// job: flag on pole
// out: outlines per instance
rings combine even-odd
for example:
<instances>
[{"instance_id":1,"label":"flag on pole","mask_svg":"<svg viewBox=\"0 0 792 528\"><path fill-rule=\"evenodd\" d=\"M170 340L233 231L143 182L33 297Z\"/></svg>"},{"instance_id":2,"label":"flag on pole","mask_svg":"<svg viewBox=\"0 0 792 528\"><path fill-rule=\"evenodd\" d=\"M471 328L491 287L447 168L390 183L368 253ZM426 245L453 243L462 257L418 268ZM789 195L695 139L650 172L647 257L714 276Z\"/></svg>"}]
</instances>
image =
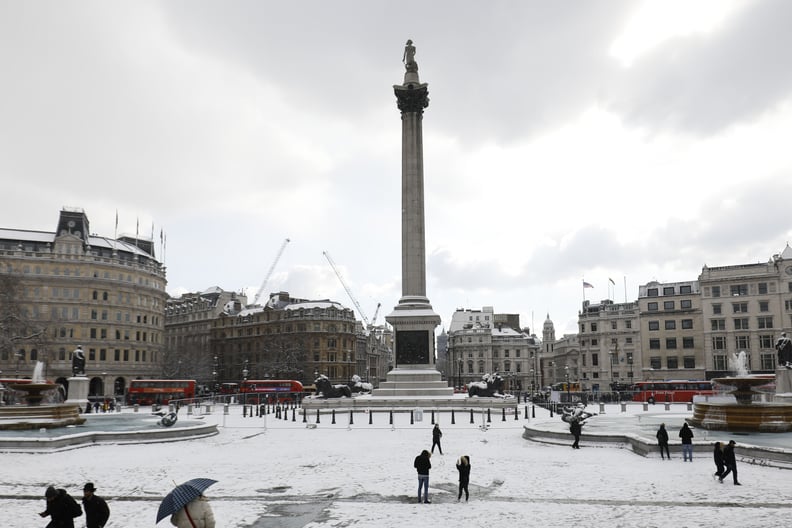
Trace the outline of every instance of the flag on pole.
<instances>
[{"instance_id":1,"label":"flag on pole","mask_svg":"<svg viewBox=\"0 0 792 528\"><path fill-rule=\"evenodd\" d=\"M615 286L615 282L612 278L608 278L608 279L611 284Z\"/></svg>"},{"instance_id":2,"label":"flag on pole","mask_svg":"<svg viewBox=\"0 0 792 528\"><path fill-rule=\"evenodd\" d=\"M594 288L594 286L593 285L589 283L584 280L583 283L583 288Z\"/></svg>"}]
</instances>

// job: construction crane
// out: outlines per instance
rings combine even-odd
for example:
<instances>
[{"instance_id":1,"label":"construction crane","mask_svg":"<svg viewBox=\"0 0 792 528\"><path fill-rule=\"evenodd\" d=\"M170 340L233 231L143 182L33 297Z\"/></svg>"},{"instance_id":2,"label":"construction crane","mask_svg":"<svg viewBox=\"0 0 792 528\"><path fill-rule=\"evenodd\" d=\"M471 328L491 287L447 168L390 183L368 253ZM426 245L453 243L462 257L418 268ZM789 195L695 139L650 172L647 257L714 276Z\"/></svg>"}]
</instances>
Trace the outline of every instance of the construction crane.
<instances>
[{"instance_id":1,"label":"construction crane","mask_svg":"<svg viewBox=\"0 0 792 528\"><path fill-rule=\"evenodd\" d=\"M376 321L380 310L381 304L382 303L378 303L375 311L371 321L371 325L372 327L376 325Z\"/></svg>"},{"instance_id":2,"label":"construction crane","mask_svg":"<svg viewBox=\"0 0 792 528\"><path fill-rule=\"evenodd\" d=\"M368 319L363 312L359 304L348 285L346 283L331 257L327 251L324 251L323 254L329 263L357 310L361 318L365 324L364 329L368 332L370 324Z\"/></svg>"},{"instance_id":3,"label":"construction crane","mask_svg":"<svg viewBox=\"0 0 792 528\"><path fill-rule=\"evenodd\" d=\"M283 242L262 283L258 291L255 296L252 304L255 305L257 304L259 299L264 292L267 284L273 272L276 265L280 259L287 245L291 241L287 237Z\"/></svg>"}]
</instances>

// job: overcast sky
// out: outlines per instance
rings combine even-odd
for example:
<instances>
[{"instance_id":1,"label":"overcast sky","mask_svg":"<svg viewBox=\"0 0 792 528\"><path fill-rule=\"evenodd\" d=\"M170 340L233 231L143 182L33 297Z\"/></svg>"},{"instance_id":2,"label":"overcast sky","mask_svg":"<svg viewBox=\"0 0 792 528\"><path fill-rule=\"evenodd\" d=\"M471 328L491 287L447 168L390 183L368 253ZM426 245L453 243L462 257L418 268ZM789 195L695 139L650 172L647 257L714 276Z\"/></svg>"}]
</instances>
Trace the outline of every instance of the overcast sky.
<instances>
[{"instance_id":1,"label":"overcast sky","mask_svg":"<svg viewBox=\"0 0 792 528\"><path fill-rule=\"evenodd\" d=\"M697 279L702 267L766 261L792 238L792 147L792 32L792 2L784 1L450 1L133 1L0 1L0 168L3 227L54 231L61 206L84 208L94 233L113 237L117 210L119 232L150 237L153 227L158 256L166 261L169 294L177 295L215 285L255 296L286 237L291 239L265 289L304 298L329 298L353 306L322 253L328 250L369 319L381 302L380 322L401 297L400 219L401 123L392 86L403 81L402 49L407 38L414 40L421 81L429 84L430 103L423 117L428 296L446 328L455 309L493 306L497 312L520 313L522 324L538 331L548 312L559 335L575 332L584 279L596 288L584 290L587 300L635 300L641 283Z\"/></svg>"}]
</instances>

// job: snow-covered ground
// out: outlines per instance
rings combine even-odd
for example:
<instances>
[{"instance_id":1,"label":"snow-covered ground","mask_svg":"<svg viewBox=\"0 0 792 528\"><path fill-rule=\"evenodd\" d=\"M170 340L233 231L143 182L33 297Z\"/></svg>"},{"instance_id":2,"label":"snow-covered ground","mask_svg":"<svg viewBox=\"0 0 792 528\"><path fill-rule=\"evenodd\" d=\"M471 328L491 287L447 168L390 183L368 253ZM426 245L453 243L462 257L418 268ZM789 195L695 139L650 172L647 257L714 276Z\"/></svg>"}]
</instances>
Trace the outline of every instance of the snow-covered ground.
<instances>
[{"instance_id":1,"label":"snow-covered ground","mask_svg":"<svg viewBox=\"0 0 792 528\"><path fill-rule=\"evenodd\" d=\"M217 436L194 441L149 445L104 445L46 454L0 454L0 525L11 528L47 525L37 514L44 509L44 490L50 483L80 498L83 484L91 480L112 507L109 527L152 527L161 498L176 484L198 476L220 481L207 490L219 527L359 527L454 526L667 527L785 526L792 514L789 492L792 487L792 471L738 461L740 486L714 481L710 445L697 445L694 463L637 456L628 450L582 443L581 449L530 442L521 437L525 419L503 421L494 415L487 431L457 415L453 426L448 413L439 414L444 454L434 453L430 478L431 505L417 503L417 479L412 460L431 445L431 415L425 412L422 421L411 424L408 414L395 414L395 426L389 425L387 412L375 413L372 426L365 415L359 413L350 427L347 414L339 414L334 426L327 415L316 428L308 428L298 416L297 421L241 416L241 409L235 407ZM469 454L472 466L469 503L457 503L457 457ZM671 412L665 424L674 438L681 413ZM552 420L539 407L533 423ZM749 443L751 436L738 436L736 441ZM619 414L615 406L608 406L609 415ZM75 526L85 526L82 516ZM166 518L159 526L170 526ZM551 423L561 422L557 414ZM223 421L220 415L208 418Z\"/></svg>"}]
</instances>

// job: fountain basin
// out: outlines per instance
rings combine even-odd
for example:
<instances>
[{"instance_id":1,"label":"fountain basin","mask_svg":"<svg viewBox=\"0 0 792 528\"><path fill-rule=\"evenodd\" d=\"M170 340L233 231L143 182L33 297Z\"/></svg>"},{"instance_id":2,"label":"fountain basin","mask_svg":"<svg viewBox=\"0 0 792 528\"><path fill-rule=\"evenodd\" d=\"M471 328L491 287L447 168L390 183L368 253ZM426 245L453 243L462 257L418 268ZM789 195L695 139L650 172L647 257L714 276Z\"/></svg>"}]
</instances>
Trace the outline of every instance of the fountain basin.
<instances>
[{"instance_id":1,"label":"fountain basin","mask_svg":"<svg viewBox=\"0 0 792 528\"><path fill-rule=\"evenodd\" d=\"M0 407L0 430L28 430L56 428L82 424L86 421L80 414L80 406L73 404L41 404L28 406L22 405L13 405Z\"/></svg>"},{"instance_id":2,"label":"fountain basin","mask_svg":"<svg viewBox=\"0 0 792 528\"><path fill-rule=\"evenodd\" d=\"M721 430L737 432L787 432L792 431L792 404L784 403L758 403L754 404L698 402L694 404L694 415L686 421L691 425L710 430Z\"/></svg>"},{"instance_id":3,"label":"fountain basin","mask_svg":"<svg viewBox=\"0 0 792 528\"><path fill-rule=\"evenodd\" d=\"M34 382L30 383L17 383L7 384L13 390L25 393L25 398L28 404L32 406L40 405L40 404L44 397L44 393L56 389L59 385L51 383L45 383Z\"/></svg>"}]
</instances>

